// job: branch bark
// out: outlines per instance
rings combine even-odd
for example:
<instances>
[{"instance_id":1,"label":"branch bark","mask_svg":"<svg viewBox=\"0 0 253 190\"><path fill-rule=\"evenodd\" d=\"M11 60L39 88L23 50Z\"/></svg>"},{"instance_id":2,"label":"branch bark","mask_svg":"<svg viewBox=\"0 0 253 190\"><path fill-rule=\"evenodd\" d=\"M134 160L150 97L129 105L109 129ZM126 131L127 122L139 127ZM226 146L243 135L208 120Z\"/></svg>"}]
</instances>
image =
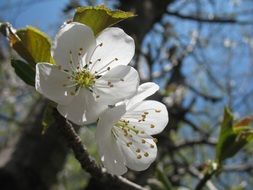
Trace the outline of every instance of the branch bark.
<instances>
[{"instance_id":1,"label":"branch bark","mask_svg":"<svg viewBox=\"0 0 253 190\"><path fill-rule=\"evenodd\" d=\"M90 175L103 183L104 182L116 188L116 187L121 189L128 190L145 190L145 188L144 188L139 185L134 183L123 177L119 176L112 175L106 172L100 167L92 159L87 151L80 138L76 132L72 124L64 119L56 110L55 113L55 117L58 124L58 127L67 142L73 151L74 154L76 158L80 163L82 168L90 174Z\"/></svg>"}]
</instances>

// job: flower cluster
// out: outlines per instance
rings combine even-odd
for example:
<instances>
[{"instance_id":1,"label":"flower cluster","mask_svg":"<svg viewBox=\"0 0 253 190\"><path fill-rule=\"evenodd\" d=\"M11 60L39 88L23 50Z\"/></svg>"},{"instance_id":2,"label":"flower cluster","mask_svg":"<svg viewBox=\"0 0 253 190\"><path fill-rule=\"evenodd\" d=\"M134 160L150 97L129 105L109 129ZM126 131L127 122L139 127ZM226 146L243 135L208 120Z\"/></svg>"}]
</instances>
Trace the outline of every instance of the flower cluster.
<instances>
[{"instance_id":1,"label":"flower cluster","mask_svg":"<svg viewBox=\"0 0 253 190\"><path fill-rule=\"evenodd\" d=\"M168 121L168 114L165 106L160 102L143 99L155 93L159 88L155 83L145 83L139 86L139 76L136 70L132 67L128 66L134 55L135 47L134 40L121 29L114 27L108 28L102 31L96 38L90 28L83 24L73 22L63 26L56 36L52 50L52 56L55 60L55 64L45 63L38 63L36 66L36 75L35 84L36 90L49 99L57 103L57 111L67 119L79 125L93 123L98 120L96 135L96 139L102 163L110 173L120 175L124 174L127 170L126 166L131 169L139 171L148 168L151 163L155 160L157 152L156 139L150 136L160 132L164 129Z\"/></svg>"}]
</instances>

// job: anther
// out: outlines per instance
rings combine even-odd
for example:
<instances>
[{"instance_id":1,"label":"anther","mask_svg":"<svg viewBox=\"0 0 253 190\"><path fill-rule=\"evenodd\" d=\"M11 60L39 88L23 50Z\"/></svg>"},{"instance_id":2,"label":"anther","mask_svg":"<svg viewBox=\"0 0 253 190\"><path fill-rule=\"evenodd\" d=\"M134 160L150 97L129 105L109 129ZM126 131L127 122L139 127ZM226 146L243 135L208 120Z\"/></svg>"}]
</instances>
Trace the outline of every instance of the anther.
<instances>
[{"instance_id":1,"label":"anther","mask_svg":"<svg viewBox=\"0 0 253 190\"><path fill-rule=\"evenodd\" d=\"M143 134L146 132L142 131L139 133Z\"/></svg>"},{"instance_id":2,"label":"anther","mask_svg":"<svg viewBox=\"0 0 253 190\"><path fill-rule=\"evenodd\" d=\"M141 159L143 157L141 155L137 155L137 159Z\"/></svg>"},{"instance_id":3,"label":"anther","mask_svg":"<svg viewBox=\"0 0 253 190\"><path fill-rule=\"evenodd\" d=\"M101 61L101 58L99 58L98 61Z\"/></svg>"},{"instance_id":4,"label":"anther","mask_svg":"<svg viewBox=\"0 0 253 190\"><path fill-rule=\"evenodd\" d=\"M83 55L79 52L78 55L79 56Z\"/></svg>"},{"instance_id":5,"label":"anther","mask_svg":"<svg viewBox=\"0 0 253 190\"><path fill-rule=\"evenodd\" d=\"M155 128L155 125L151 124L150 127L151 128Z\"/></svg>"},{"instance_id":6,"label":"anther","mask_svg":"<svg viewBox=\"0 0 253 190\"><path fill-rule=\"evenodd\" d=\"M99 46L102 47L103 43L100 43Z\"/></svg>"},{"instance_id":7,"label":"anther","mask_svg":"<svg viewBox=\"0 0 253 190\"><path fill-rule=\"evenodd\" d=\"M74 92L70 92L70 95L74 96L76 94Z\"/></svg>"},{"instance_id":8,"label":"anther","mask_svg":"<svg viewBox=\"0 0 253 190\"><path fill-rule=\"evenodd\" d=\"M144 144L146 142L145 139L143 139L140 141Z\"/></svg>"},{"instance_id":9,"label":"anther","mask_svg":"<svg viewBox=\"0 0 253 190\"><path fill-rule=\"evenodd\" d=\"M115 61L118 61L118 58L115 58Z\"/></svg>"},{"instance_id":10,"label":"anther","mask_svg":"<svg viewBox=\"0 0 253 190\"><path fill-rule=\"evenodd\" d=\"M99 98L101 96L97 95L96 98Z\"/></svg>"},{"instance_id":11,"label":"anther","mask_svg":"<svg viewBox=\"0 0 253 190\"><path fill-rule=\"evenodd\" d=\"M110 67L107 67L108 72L110 69Z\"/></svg>"},{"instance_id":12,"label":"anther","mask_svg":"<svg viewBox=\"0 0 253 190\"><path fill-rule=\"evenodd\" d=\"M83 51L83 48L78 49L81 51Z\"/></svg>"},{"instance_id":13,"label":"anther","mask_svg":"<svg viewBox=\"0 0 253 190\"><path fill-rule=\"evenodd\" d=\"M156 143L159 141L155 138L153 138L153 141Z\"/></svg>"},{"instance_id":14,"label":"anther","mask_svg":"<svg viewBox=\"0 0 253 190\"><path fill-rule=\"evenodd\" d=\"M151 143L150 148L154 148L154 145L152 144Z\"/></svg>"},{"instance_id":15,"label":"anther","mask_svg":"<svg viewBox=\"0 0 253 190\"><path fill-rule=\"evenodd\" d=\"M120 79L120 81L124 82L124 79Z\"/></svg>"},{"instance_id":16,"label":"anther","mask_svg":"<svg viewBox=\"0 0 253 190\"><path fill-rule=\"evenodd\" d=\"M145 115L150 114L148 112L144 112Z\"/></svg>"},{"instance_id":17,"label":"anther","mask_svg":"<svg viewBox=\"0 0 253 190\"><path fill-rule=\"evenodd\" d=\"M138 148L137 150L136 148L136 152L139 153L142 151Z\"/></svg>"},{"instance_id":18,"label":"anther","mask_svg":"<svg viewBox=\"0 0 253 190\"><path fill-rule=\"evenodd\" d=\"M148 152L145 152L144 155L146 157L150 156L149 155Z\"/></svg>"},{"instance_id":19,"label":"anther","mask_svg":"<svg viewBox=\"0 0 253 190\"><path fill-rule=\"evenodd\" d=\"M162 111L158 109L155 109L155 113L156 112L158 113Z\"/></svg>"},{"instance_id":20,"label":"anther","mask_svg":"<svg viewBox=\"0 0 253 190\"><path fill-rule=\"evenodd\" d=\"M131 147L129 146L132 145L132 142L128 142L127 145L127 147Z\"/></svg>"}]
</instances>

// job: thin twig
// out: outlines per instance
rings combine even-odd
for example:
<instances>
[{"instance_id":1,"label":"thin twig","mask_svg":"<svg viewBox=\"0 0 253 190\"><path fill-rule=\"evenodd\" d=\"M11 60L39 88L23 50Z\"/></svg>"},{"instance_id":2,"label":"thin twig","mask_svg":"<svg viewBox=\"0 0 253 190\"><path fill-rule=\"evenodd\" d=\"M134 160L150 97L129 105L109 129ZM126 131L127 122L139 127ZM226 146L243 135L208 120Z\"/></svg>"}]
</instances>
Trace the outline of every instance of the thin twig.
<instances>
[{"instance_id":1,"label":"thin twig","mask_svg":"<svg viewBox=\"0 0 253 190\"><path fill-rule=\"evenodd\" d=\"M212 171L214 172L207 173L203 176L197 185L195 189L196 190L202 190L204 187L209 181L215 173L217 171Z\"/></svg>"},{"instance_id":2,"label":"thin twig","mask_svg":"<svg viewBox=\"0 0 253 190\"><path fill-rule=\"evenodd\" d=\"M249 25L253 24L251 21L245 21L237 20L234 18L219 17L217 16L213 18L209 18L201 17L193 15L185 15L178 12L168 11L166 13L171 16L175 16L179 18L189 20L198 22L213 23L231 24L248 25Z\"/></svg>"},{"instance_id":3,"label":"thin twig","mask_svg":"<svg viewBox=\"0 0 253 190\"><path fill-rule=\"evenodd\" d=\"M101 181L111 183L115 185L120 185L118 186L125 188L123 189L136 190L146 190L146 189L137 184L136 184L121 176L112 175L106 172L100 167L92 159L87 151L80 138L74 129L71 123L67 122L66 121L66 120L55 111L55 117L58 124L59 128L69 145L72 149L76 158L80 163L82 168L95 178Z\"/></svg>"}]
</instances>

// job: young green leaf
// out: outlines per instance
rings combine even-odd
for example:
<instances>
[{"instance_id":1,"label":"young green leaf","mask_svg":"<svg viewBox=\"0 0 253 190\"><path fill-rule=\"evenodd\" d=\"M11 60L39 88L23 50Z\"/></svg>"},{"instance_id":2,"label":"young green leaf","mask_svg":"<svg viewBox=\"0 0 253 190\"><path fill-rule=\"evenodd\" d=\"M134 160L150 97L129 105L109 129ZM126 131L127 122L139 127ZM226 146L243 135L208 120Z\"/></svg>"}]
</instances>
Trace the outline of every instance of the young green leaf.
<instances>
[{"instance_id":1,"label":"young green leaf","mask_svg":"<svg viewBox=\"0 0 253 190\"><path fill-rule=\"evenodd\" d=\"M20 39L22 44L27 50L28 51L35 62L36 63L41 62L45 62L52 63L53 61L52 57L51 56L51 42L49 38L44 33L33 27L29 26L27 28L19 30L16 33L17 35Z\"/></svg>"},{"instance_id":2,"label":"young green leaf","mask_svg":"<svg viewBox=\"0 0 253 190\"><path fill-rule=\"evenodd\" d=\"M20 60L13 60L15 59L11 60L11 64L14 69L16 74L27 84L33 86L35 85L35 70L28 64Z\"/></svg>"},{"instance_id":3,"label":"young green leaf","mask_svg":"<svg viewBox=\"0 0 253 190\"><path fill-rule=\"evenodd\" d=\"M93 30L94 34L95 35L96 35L100 32L107 27L111 26L121 21L135 16L133 13L129 12L120 11L120 10L113 11L109 9L104 6L99 6L93 7L89 6L87 7L80 7L76 9L76 12L73 19L74 22L78 22L84 24L88 26Z\"/></svg>"},{"instance_id":4,"label":"young green leaf","mask_svg":"<svg viewBox=\"0 0 253 190\"><path fill-rule=\"evenodd\" d=\"M51 42L49 38L43 33L37 29L29 26L27 28L15 31L9 23L4 23L2 24L1 25L1 33L7 37L9 41L11 47L25 60L31 65L35 68L36 63L40 62L44 62L53 63L53 59L51 56Z\"/></svg>"},{"instance_id":5,"label":"young green leaf","mask_svg":"<svg viewBox=\"0 0 253 190\"><path fill-rule=\"evenodd\" d=\"M217 145L216 146L216 160L219 165L226 159L231 157L235 155L237 153L248 143L253 139L253 131L250 125L253 119L252 117L248 117L243 119L239 121L234 124L233 121L233 116L231 112L230 112L228 108L225 108L223 121L221 125L221 129Z\"/></svg>"}]
</instances>

